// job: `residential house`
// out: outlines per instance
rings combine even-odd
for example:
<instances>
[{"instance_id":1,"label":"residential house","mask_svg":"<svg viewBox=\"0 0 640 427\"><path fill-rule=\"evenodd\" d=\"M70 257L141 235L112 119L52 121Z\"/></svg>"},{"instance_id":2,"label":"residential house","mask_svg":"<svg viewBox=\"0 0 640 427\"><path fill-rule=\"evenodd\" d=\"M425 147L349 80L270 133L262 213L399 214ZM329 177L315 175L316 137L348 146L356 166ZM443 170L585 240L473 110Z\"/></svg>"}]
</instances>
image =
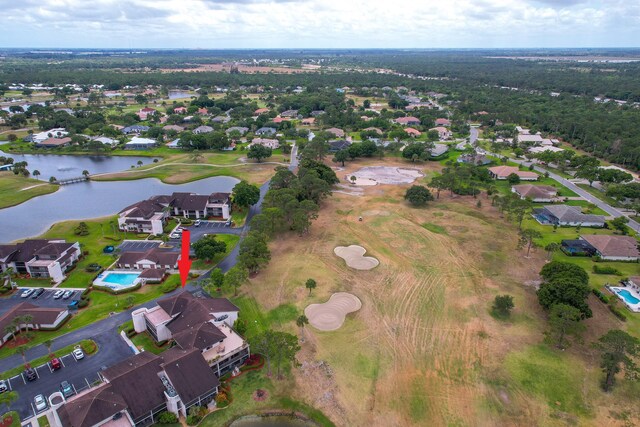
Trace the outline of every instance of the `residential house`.
<instances>
[{"instance_id":1,"label":"residential house","mask_svg":"<svg viewBox=\"0 0 640 427\"><path fill-rule=\"evenodd\" d=\"M430 149L430 154L432 158L436 158L442 156L447 152L449 148L448 145L444 144L437 144L437 142L431 150Z\"/></svg>"},{"instance_id":2,"label":"residential house","mask_svg":"<svg viewBox=\"0 0 640 427\"><path fill-rule=\"evenodd\" d=\"M598 215L583 214L580 208L575 206L561 205L553 205L534 210L533 215L538 222L544 225L573 226L590 227L605 227L605 217Z\"/></svg>"},{"instance_id":3,"label":"residential house","mask_svg":"<svg viewBox=\"0 0 640 427\"><path fill-rule=\"evenodd\" d=\"M214 123L216 123L225 124L232 120L231 119L229 116L225 115L221 115L217 116L210 120Z\"/></svg>"},{"instance_id":4,"label":"residential house","mask_svg":"<svg viewBox=\"0 0 640 427\"><path fill-rule=\"evenodd\" d=\"M297 118L298 116L298 110L286 110L280 114L280 117L287 118Z\"/></svg>"},{"instance_id":5,"label":"residential house","mask_svg":"<svg viewBox=\"0 0 640 427\"><path fill-rule=\"evenodd\" d=\"M290 119L288 118L283 118L279 116L278 116L272 119L272 123L279 124L285 121L290 121Z\"/></svg>"},{"instance_id":6,"label":"residential house","mask_svg":"<svg viewBox=\"0 0 640 427\"><path fill-rule=\"evenodd\" d=\"M374 132L378 135L382 135L383 133L384 132L380 129L375 127L369 127L362 130L365 132L369 132L373 131ZM407 131L407 129L404 130ZM412 128L407 128L410 129Z\"/></svg>"},{"instance_id":7,"label":"residential house","mask_svg":"<svg viewBox=\"0 0 640 427\"><path fill-rule=\"evenodd\" d=\"M195 134L203 134L213 132L214 129L212 127L204 125L203 125L194 129L193 132Z\"/></svg>"},{"instance_id":8,"label":"residential house","mask_svg":"<svg viewBox=\"0 0 640 427\"><path fill-rule=\"evenodd\" d=\"M441 126L449 126L451 125L451 121L445 118L439 118L435 120L435 123L436 127Z\"/></svg>"},{"instance_id":9,"label":"residential house","mask_svg":"<svg viewBox=\"0 0 640 427\"><path fill-rule=\"evenodd\" d=\"M49 278L56 283L62 282L65 277L65 273L73 267L81 255L79 242L69 243L63 240L50 240L38 239L36 240L26 240L20 243L0 245L0 271L5 271L11 267L15 273L27 274L35 278Z\"/></svg>"},{"instance_id":10,"label":"residential house","mask_svg":"<svg viewBox=\"0 0 640 427\"><path fill-rule=\"evenodd\" d=\"M163 127L163 130L166 131L172 130L178 132L178 133L184 131L184 127L177 125L167 125Z\"/></svg>"},{"instance_id":11,"label":"residential house","mask_svg":"<svg viewBox=\"0 0 640 427\"><path fill-rule=\"evenodd\" d=\"M166 411L185 417L192 406L205 406L214 400L220 384L219 380L197 349L184 350L172 348L159 355L143 351L120 362L100 372L99 375L103 382L87 392L80 393L61 404L54 404L52 413L53 427L91 427L95 426L126 427L135 427L151 425L160 412Z\"/></svg>"},{"instance_id":12,"label":"residential house","mask_svg":"<svg viewBox=\"0 0 640 427\"><path fill-rule=\"evenodd\" d=\"M440 140L445 140L449 139L452 135L452 132L447 129L448 128L443 127L439 126L441 127L437 127L429 129L429 131L436 131L438 134Z\"/></svg>"},{"instance_id":13,"label":"residential house","mask_svg":"<svg viewBox=\"0 0 640 427\"><path fill-rule=\"evenodd\" d=\"M334 153L341 150L349 148L351 144L351 142L344 140L332 140L328 142L329 146L328 151L332 153Z\"/></svg>"},{"instance_id":14,"label":"residential house","mask_svg":"<svg viewBox=\"0 0 640 427\"><path fill-rule=\"evenodd\" d=\"M149 130L149 126L137 125L133 125L131 126L125 127L121 129L121 132L125 134L135 134L140 135L141 133L146 132Z\"/></svg>"},{"instance_id":15,"label":"residential house","mask_svg":"<svg viewBox=\"0 0 640 427\"><path fill-rule=\"evenodd\" d=\"M593 257L596 253L595 249L587 242L581 239L576 239L572 240L561 240L561 250L565 253L570 256L586 256Z\"/></svg>"},{"instance_id":16,"label":"residential house","mask_svg":"<svg viewBox=\"0 0 640 427\"><path fill-rule=\"evenodd\" d=\"M152 198L138 202L127 207L120 211L118 215L118 225L120 230L126 231L130 231L138 233L146 233L156 235L161 235L169 213L168 204L163 204L158 200Z\"/></svg>"},{"instance_id":17,"label":"residential house","mask_svg":"<svg viewBox=\"0 0 640 427\"><path fill-rule=\"evenodd\" d=\"M173 113L176 114L186 114L188 110L187 109L187 108L183 106L181 107L177 107L173 109Z\"/></svg>"},{"instance_id":18,"label":"residential house","mask_svg":"<svg viewBox=\"0 0 640 427\"><path fill-rule=\"evenodd\" d=\"M594 248L597 256L604 260L613 261L636 261L640 260L639 242L634 237L617 235L581 235L580 238L585 241Z\"/></svg>"},{"instance_id":19,"label":"residential house","mask_svg":"<svg viewBox=\"0 0 640 427\"><path fill-rule=\"evenodd\" d=\"M459 156L457 160L459 163L463 163L478 166L483 166L492 163L492 161L486 157L486 155L481 154L473 152L475 153L466 153Z\"/></svg>"},{"instance_id":20,"label":"residential house","mask_svg":"<svg viewBox=\"0 0 640 427\"><path fill-rule=\"evenodd\" d=\"M254 116L258 116L262 114L268 113L271 110L268 108L260 108L254 111Z\"/></svg>"},{"instance_id":21,"label":"residential house","mask_svg":"<svg viewBox=\"0 0 640 427\"><path fill-rule=\"evenodd\" d=\"M238 132L241 136L244 136L249 130L249 128L245 127L233 126L235 127L231 127L226 130L226 134L229 135L234 132Z\"/></svg>"},{"instance_id":22,"label":"residential house","mask_svg":"<svg viewBox=\"0 0 640 427\"><path fill-rule=\"evenodd\" d=\"M197 110L197 114L200 115L208 115L209 113L207 108L200 108Z\"/></svg>"},{"instance_id":23,"label":"residential house","mask_svg":"<svg viewBox=\"0 0 640 427\"><path fill-rule=\"evenodd\" d=\"M404 131L411 137L417 137L421 136L422 133L414 128L409 127L404 129Z\"/></svg>"},{"instance_id":24,"label":"residential house","mask_svg":"<svg viewBox=\"0 0 640 427\"><path fill-rule=\"evenodd\" d=\"M35 143L35 147L46 148L64 147L70 145L72 141L70 137L65 137L61 138L49 138L43 141Z\"/></svg>"},{"instance_id":25,"label":"residential house","mask_svg":"<svg viewBox=\"0 0 640 427\"><path fill-rule=\"evenodd\" d=\"M157 141L152 139L135 136L130 142L125 143L124 148L128 150L145 150L154 148L158 145Z\"/></svg>"},{"instance_id":26,"label":"residential house","mask_svg":"<svg viewBox=\"0 0 640 427\"><path fill-rule=\"evenodd\" d=\"M188 292L183 291L175 296L160 300L157 306L152 308L143 308L133 311L132 316L135 330L139 333L146 331L158 342L172 340L176 343L176 347L185 350L198 349L204 358L218 376L222 375L243 363L249 355L249 346L232 328L238 317L239 309L226 298L197 298Z\"/></svg>"},{"instance_id":27,"label":"residential house","mask_svg":"<svg viewBox=\"0 0 640 427\"><path fill-rule=\"evenodd\" d=\"M535 203L548 203L556 201L558 192L556 188L552 186L542 185L523 184L521 185L516 185L512 186L512 191L523 199L529 199Z\"/></svg>"},{"instance_id":28,"label":"residential house","mask_svg":"<svg viewBox=\"0 0 640 427\"><path fill-rule=\"evenodd\" d=\"M336 137L337 138L343 138L345 137L345 133L343 130L336 128L328 128L330 129L326 129L325 132L329 133Z\"/></svg>"},{"instance_id":29,"label":"residential house","mask_svg":"<svg viewBox=\"0 0 640 427\"><path fill-rule=\"evenodd\" d=\"M557 147L549 145L545 146L542 146L530 147L527 152L534 154L538 154L547 151L555 152L559 152L564 151L564 150L558 147Z\"/></svg>"},{"instance_id":30,"label":"residential house","mask_svg":"<svg viewBox=\"0 0 640 427\"><path fill-rule=\"evenodd\" d=\"M54 128L38 133L32 134L31 138L31 142L40 143L46 140L53 138L62 138L67 137L68 133L65 128Z\"/></svg>"},{"instance_id":31,"label":"residential house","mask_svg":"<svg viewBox=\"0 0 640 427\"><path fill-rule=\"evenodd\" d=\"M197 219L204 219L210 217L215 217L229 220L231 208L230 193L212 193L209 195L200 195L193 193L182 193L176 192L169 196L172 200L168 204L171 214L175 216L182 216L186 218Z\"/></svg>"},{"instance_id":32,"label":"residential house","mask_svg":"<svg viewBox=\"0 0 640 427\"><path fill-rule=\"evenodd\" d=\"M263 127L257 130L256 130L255 134L259 136L272 136L276 134L277 132L276 128L270 127Z\"/></svg>"},{"instance_id":33,"label":"residential house","mask_svg":"<svg viewBox=\"0 0 640 427\"><path fill-rule=\"evenodd\" d=\"M4 345L10 338L22 329L43 330L53 330L58 328L71 316L67 309L63 308L41 307L27 302L23 302L12 306L12 307L0 316L0 346ZM31 320L26 321L26 316L30 316ZM13 333L9 332L10 327Z\"/></svg>"},{"instance_id":34,"label":"residential house","mask_svg":"<svg viewBox=\"0 0 640 427\"><path fill-rule=\"evenodd\" d=\"M518 167L508 166L498 166L492 167L488 169L490 174L494 179L501 180L505 180L512 174L516 174L521 180L526 181L534 181L538 179L538 175L534 172L530 171L520 171Z\"/></svg>"},{"instance_id":35,"label":"residential house","mask_svg":"<svg viewBox=\"0 0 640 427\"><path fill-rule=\"evenodd\" d=\"M317 117L323 114L325 114L325 111L321 110L314 110L309 114L313 117Z\"/></svg>"},{"instance_id":36,"label":"residential house","mask_svg":"<svg viewBox=\"0 0 640 427\"><path fill-rule=\"evenodd\" d=\"M152 108L146 107L141 109L136 113L140 119L142 121L146 120L151 116L155 115L158 111Z\"/></svg>"},{"instance_id":37,"label":"residential house","mask_svg":"<svg viewBox=\"0 0 640 427\"><path fill-rule=\"evenodd\" d=\"M420 125L421 123L419 119L415 117L409 116L407 117L402 117L395 119L395 122L404 126L409 126Z\"/></svg>"},{"instance_id":38,"label":"residential house","mask_svg":"<svg viewBox=\"0 0 640 427\"><path fill-rule=\"evenodd\" d=\"M302 119L301 124L304 125L310 126L314 125L316 120L314 117L312 117L308 118Z\"/></svg>"},{"instance_id":39,"label":"residential house","mask_svg":"<svg viewBox=\"0 0 640 427\"><path fill-rule=\"evenodd\" d=\"M119 142L119 141L115 139L103 136L99 136L95 137L92 137L91 140L99 142L105 145L114 146L120 143Z\"/></svg>"},{"instance_id":40,"label":"residential house","mask_svg":"<svg viewBox=\"0 0 640 427\"><path fill-rule=\"evenodd\" d=\"M254 138L249 145L249 147L250 147L254 145L260 145L273 149L278 149L280 146L280 142L276 139L258 138Z\"/></svg>"},{"instance_id":41,"label":"residential house","mask_svg":"<svg viewBox=\"0 0 640 427\"><path fill-rule=\"evenodd\" d=\"M117 269L132 270L141 270L153 269L176 270L178 267L178 261L181 256L180 252L170 250L162 249L158 247L153 248L143 252L133 251L123 253L116 262Z\"/></svg>"}]
</instances>

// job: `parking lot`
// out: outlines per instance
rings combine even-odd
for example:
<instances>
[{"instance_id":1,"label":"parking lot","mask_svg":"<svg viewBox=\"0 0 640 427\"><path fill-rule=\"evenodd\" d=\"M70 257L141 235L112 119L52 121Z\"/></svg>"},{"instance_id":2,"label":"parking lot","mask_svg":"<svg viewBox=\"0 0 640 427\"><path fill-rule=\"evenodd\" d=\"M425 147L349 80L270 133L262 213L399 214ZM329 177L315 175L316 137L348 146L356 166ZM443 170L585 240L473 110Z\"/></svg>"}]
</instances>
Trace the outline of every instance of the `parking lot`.
<instances>
[{"instance_id":1,"label":"parking lot","mask_svg":"<svg viewBox=\"0 0 640 427\"><path fill-rule=\"evenodd\" d=\"M60 391L60 382L68 381L76 394L99 382L99 373L104 367L112 365L134 354L117 334L103 334L95 339L100 349L97 353L91 356L87 355L82 359L76 360L72 354L67 354L59 357L63 366L57 370L53 371L49 363L34 367L38 377L35 381L27 381L23 373L7 380L7 386L19 394L19 399L12 405L12 409L17 411L23 420L38 413L33 402L36 395L43 394L48 402L50 395L55 392Z\"/></svg>"},{"instance_id":2,"label":"parking lot","mask_svg":"<svg viewBox=\"0 0 640 427\"><path fill-rule=\"evenodd\" d=\"M118 247L121 253L130 252L144 252L159 246L163 242L157 241L140 241L126 240L121 243Z\"/></svg>"},{"instance_id":3,"label":"parking lot","mask_svg":"<svg viewBox=\"0 0 640 427\"><path fill-rule=\"evenodd\" d=\"M43 307L66 308L69 303L75 299L79 299L83 289L74 290L71 296L65 300L61 298L54 300L53 295L60 289L45 289L44 293L40 295L37 299L33 299L32 295L26 298L21 298L21 295L24 288L19 288L18 291L9 297L0 299L0 313L4 312L22 302L26 302Z\"/></svg>"}]
</instances>

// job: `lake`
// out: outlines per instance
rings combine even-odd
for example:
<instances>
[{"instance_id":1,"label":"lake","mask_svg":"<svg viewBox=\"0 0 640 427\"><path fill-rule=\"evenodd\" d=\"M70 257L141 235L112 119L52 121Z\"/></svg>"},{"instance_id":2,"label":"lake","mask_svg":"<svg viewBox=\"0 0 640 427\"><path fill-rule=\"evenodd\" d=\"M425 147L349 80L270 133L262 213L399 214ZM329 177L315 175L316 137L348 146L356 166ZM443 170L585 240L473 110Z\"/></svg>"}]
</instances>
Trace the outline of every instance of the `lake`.
<instances>
[{"instance_id":1,"label":"lake","mask_svg":"<svg viewBox=\"0 0 640 427\"><path fill-rule=\"evenodd\" d=\"M287 416L269 416L249 415L238 418L230 424L230 427L314 427L318 425L311 421L306 421L295 417Z\"/></svg>"},{"instance_id":2,"label":"lake","mask_svg":"<svg viewBox=\"0 0 640 427\"><path fill-rule=\"evenodd\" d=\"M52 175L59 179L78 177L82 175L82 171L87 170L91 174L117 172L130 169L132 165L137 167L137 162L141 161L145 164L149 164L153 162L153 158L137 156L107 156L75 155L37 154L18 154L6 153L0 150L0 156L11 157L17 162L26 161L28 164L27 169L31 172L38 170L41 174L39 178L47 182Z\"/></svg>"},{"instance_id":3,"label":"lake","mask_svg":"<svg viewBox=\"0 0 640 427\"><path fill-rule=\"evenodd\" d=\"M114 215L127 206L155 195L177 192L191 192L205 194L216 192L230 192L239 179L223 176L209 178L189 183L177 185L165 184L156 179L147 179L128 181L95 182L90 181L63 186L55 193L37 197L19 205L0 210L0 243L37 236L43 233L55 223L61 221L86 219Z\"/></svg>"},{"instance_id":4,"label":"lake","mask_svg":"<svg viewBox=\"0 0 640 427\"><path fill-rule=\"evenodd\" d=\"M181 91L169 91L168 96L169 99L171 99L190 98L192 96L197 96L197 94Z\"/></svg>"}]
</instances>

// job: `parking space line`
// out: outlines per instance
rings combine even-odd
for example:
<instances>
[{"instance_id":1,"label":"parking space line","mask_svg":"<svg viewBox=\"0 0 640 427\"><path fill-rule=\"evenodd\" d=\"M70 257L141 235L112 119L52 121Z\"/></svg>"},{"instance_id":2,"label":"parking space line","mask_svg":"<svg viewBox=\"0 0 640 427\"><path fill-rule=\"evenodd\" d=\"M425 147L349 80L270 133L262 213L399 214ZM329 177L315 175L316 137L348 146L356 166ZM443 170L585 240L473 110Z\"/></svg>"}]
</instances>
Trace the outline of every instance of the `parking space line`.
<instances>
[{"instance_id":1,"label":"parking space line","mask_svg":"<svg viewBox=\"0 0 640 427\"><path fill-rule=\"evenodd\" d=\"M91 386L89 382L85 376L84 380L85 378L85 382L86 382L88 387L90 388Z\"/></svg>"},{"instance_id":2,"label":"parking space line","mask_svg":"<svg viewBox=\"0 0 640 427\"><path fill-rule=\"evenodd\" d=\"M11 383L10 378L5 381L7 381L9 390L12 391L12 387Z\"/></svg>"},{"instance_id":3,"label":"parking space line","mask_svg":"<svg viewBox=\"0 0 640 427\"><path fill-rule=\"evenodd\" d=\"M62 358L59 358L60 361L63 367L67 367L66 366L63 361Z\"/></svg>"},{"instance_id":4,"label":"parking space line","mask_svg":"<svg viewBox=\"0 0 640 427\"><path fill-rule=\"evenodd\" d=\"M48 361L47 366L49 367L50 373L53 373L54 371L52 368L50 363Z\"/></svg>"},{"instance_id":5,"label":"parking space line","mask_svg":"<svg viewBox=\"0 0 640 427\"><path fill-rule=\"evenodd\" d=\"M35 407L34 407L32 402L30 402L30 405L34 415L35 416L37 415L37 411L36 411Z\"/></svg>"},{"instance_id":6,"label":"parking space line","mask_svg":"<svg viewBox=\"0 0 640 427\"><path fill-rule=\"evenodd\" d=\"M37 368L34 368L34 370L38 379L40 378Z\"/></svg>"},{"instance_id":7,"label":"parking space line","mask_svg":"<svg viewBox=\"0 0 640 427\"><path fill-rule=\"evenodd\" d=\"M20 374L20 375L23 380L24 384L26 385L27 383L24 377L23 373Z\"/></svg>"}]
</instances>

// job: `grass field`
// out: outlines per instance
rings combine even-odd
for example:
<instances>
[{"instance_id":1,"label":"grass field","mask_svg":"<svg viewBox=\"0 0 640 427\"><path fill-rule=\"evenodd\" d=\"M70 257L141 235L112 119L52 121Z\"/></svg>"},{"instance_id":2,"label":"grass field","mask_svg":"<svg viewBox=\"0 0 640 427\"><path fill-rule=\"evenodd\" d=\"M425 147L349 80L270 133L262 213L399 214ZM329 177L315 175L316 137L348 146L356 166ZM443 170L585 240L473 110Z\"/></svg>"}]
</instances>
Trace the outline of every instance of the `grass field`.
<instances>
[{"instance_id":1,"label":"grass field","mask_svg":"<svg viewBox=\"0 0 640 427\"><path fill-rule=\"evenodd\" d=\"M0 209L20 204L34 197L52 193L58 190L59 186L49 184L43 181L19 176L10 171L2 171L0 174Z\"/></svg>"},{"instance_id":2,"label":"grass field","mask_svg":"<svg viewBox=\"0 0 640 427\"><path fill-rule=\"evenodd\" d=\"M307 339L297 357L302 367L293 370L297 398L323 411L338 425L380 426L385 425L555 425L566 420L577 425L614 425L619 421L612 412L628 414L637 421L634 402L637 388L623 379L613 395L605 395L598 390L599 373L597 354L590 344L609 328L622 326L595 297L590 300L594 313L583 342L562 353L542 345L546 324L532 285L547 257L543 250L535 250L529 259L517 248L517 228L498 213L483 196L483 208L476 208L474 198L443 195L424 209L409 208L402 200L405 188L398 186L365 187L363 196L335 194L323 207L308 236L283 236L271 242L272 263L245 286L237 303L258 329L270 324L269 315L275 309L300 313L308 304L323 302L335 291L353 292L364 302L361 311L348 316L341 330L323 333L306 327ZM335 245L361 244L382 263L374 270L361 272L350 270L332 254ZM490 315L490 305L496 294L513 294L516 308L510 321L498 321ZM315 278L319 284L310 297L303 284L307 278ZM411 165L429 174L441 165L428 163ZM280 322L280 329L300 333L293 320ZM342 176L374 161L349 163Z\"/></svg>"},{"instance_id":3,"label":"grass field","mask_svg":"<svg viewBox=\"0 0 640 427\"><path fill-rule=\"evenodd\" d=\"M227 246L226 247L226 252L218 254L209 262L202 260L198 259L193 262L191 269L194 270L207 270L213 267L218 263L224 259L233 249L239 241L239 236L223 234L218 234L220 235L215 235L216 240L225 242Z\"/></svg>"}]
</instances>

